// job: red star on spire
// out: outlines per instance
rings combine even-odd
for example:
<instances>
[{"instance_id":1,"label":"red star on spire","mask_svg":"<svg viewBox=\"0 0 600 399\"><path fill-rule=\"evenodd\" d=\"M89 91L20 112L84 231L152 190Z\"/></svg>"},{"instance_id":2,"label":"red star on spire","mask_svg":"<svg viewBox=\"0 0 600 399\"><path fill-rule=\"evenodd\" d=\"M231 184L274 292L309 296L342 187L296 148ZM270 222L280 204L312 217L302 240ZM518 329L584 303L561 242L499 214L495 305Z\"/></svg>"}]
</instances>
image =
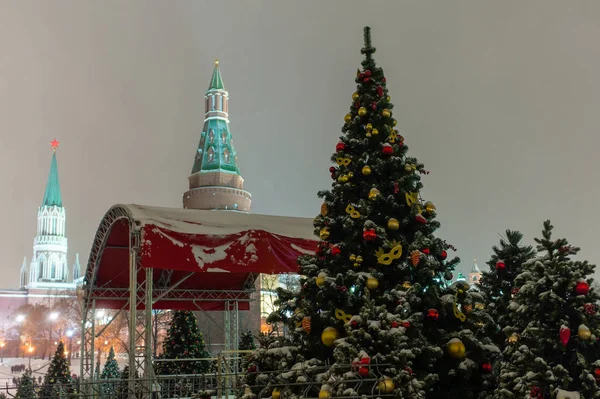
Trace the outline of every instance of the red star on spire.
<instances>
[{"instance_id":1,"label":"red star on spire","mask_svg":"<svg viewBox=\"0 0 600 399\"><path fill-rule=\"evenodd\" d=\"M50 143L54 151L58 148L60 142L55 139Z\"/></svg>"}]
</instances>

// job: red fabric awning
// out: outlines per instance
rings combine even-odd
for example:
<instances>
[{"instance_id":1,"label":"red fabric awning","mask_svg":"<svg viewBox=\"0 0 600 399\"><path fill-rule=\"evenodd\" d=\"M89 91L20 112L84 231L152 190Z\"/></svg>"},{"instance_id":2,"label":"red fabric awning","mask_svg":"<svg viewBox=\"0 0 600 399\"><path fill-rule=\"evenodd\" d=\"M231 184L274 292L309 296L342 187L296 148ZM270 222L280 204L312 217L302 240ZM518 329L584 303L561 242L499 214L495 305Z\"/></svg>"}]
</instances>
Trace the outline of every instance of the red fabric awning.
<instances>
[{"instance_id":1,"label":"red fabric awning","mask_svg":"<svg viewBox=\"0 0 600 399\"><path fill-rule=\"evenodd\" d=\"M313 253L316 246L311 219L248 214L231 211L209 211L163 208L134 205L116 205L109 210L101 222L92 247L86 274L89 295L96 298L96 308L121 308L128 300L130 226L140 234L140 259L142 268L153 268L153 284L156 296L186 277L173 292L155 303L154 309L186 309L223 310L225 298L249 298L244 289L250 275L256 273L276 274L297 272L297 257L303 253ZM239 302L241 310L249 308L247 302ZM145 273L138 273L138 280L143 281Z\"/></svg>"}]
</instances>

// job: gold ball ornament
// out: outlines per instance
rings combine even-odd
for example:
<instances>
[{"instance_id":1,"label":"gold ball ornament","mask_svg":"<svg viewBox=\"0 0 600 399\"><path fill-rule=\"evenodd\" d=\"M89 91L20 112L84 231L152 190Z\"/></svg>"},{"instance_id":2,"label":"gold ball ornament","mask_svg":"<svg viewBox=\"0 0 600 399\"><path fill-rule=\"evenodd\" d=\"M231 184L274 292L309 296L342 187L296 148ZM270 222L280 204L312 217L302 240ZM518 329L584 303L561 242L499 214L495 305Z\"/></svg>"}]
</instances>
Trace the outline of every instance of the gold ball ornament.
<instances>
[{"instance_id":1,"label":"gold ball ornament","mask_svg":"<svg viewBox=\"0 0 600 399\"><path fill-rule=\"evenodd\" d=\"M386 97L386 101L389 102L391 101L391 96L387 95Z\"/></svg>"},{"instance_id":2,"label":"gold ball ornament","mask_svg":"<svg viewBox=\"0 0 600 399\"><path fill-rule=\"evenodd\" d=\"M372 172L371 167L367 165L365 165L362 169L362 174L366 176L370 175Z\"/></svg>"},{"instance_id":3,"label":"gold ball ornament","mask_svg":"<svg viewBox=\"0 0 600 399\"><path fill-rule=\"evenodd\" d=\"M374 128L373 130L372 128L372 135L376 136L376 134L377 136L379 132L378 129Z\"/></svg>"},{"instance_id":4,"label":"gold ball ornament","mask_svg":"<svg viewBox=\"0 0 600 399\"><path fill-rule=\"evenodd\" d=\"M358 115L362 117L366 115L367 113L367 111L365 107L360 107L358 111Z\"/></svg>"},{"instance_id":5,"label":"gold ball ornament","mask_svg":"<svg viewBox=\"0 0 600 399\"><path fill-rule=\"evenodd\" d=\"M390 230L395 231L399 229L400 225L398 220L394 218L390 218L387 223L387 229Z\"/></svg>"},{"instance_id":6,"label":"gold ball ornament","mask_svg":"<svg viewBox=\"0 0 600 399\"><path fill-rule=\"evenodd\" d=\"M323 331L321 335L321 340L324 345L328 347L329 347L333 346L334 342L339 338L339 333L336 328L330 327L326 327Z\"/></svg>"},{"instance_id":7,"label":"gold ball ornament","mask_svg":"<svg viewBox=\"0 0 600 399\"><path fill-rule=\"evenodd\" d=\"M412 285L409 281L404 281L402 285L403 288L405 289L409 289L413 286Z\"/></svg>"},{"instance_id":8,"label":"gold ball ornament","mask_svg":"<svg viewBox=\"0 0 600 399\"><path fill-rule=\"evenodd\" d=\"M434 204L430 201L426 201L424 205L427 212L431 213L435 213L436 212L436 208Z\"/></svg>"},{"instance_id":9,"label":"gold ball ornament","mask_svg":"<svg viewBox=\"0 0 600 399\"><path fill-rule=\"evenodd\" d=\"M455 359L461 359L465 358L466 350L465 346L462 341L456 338L453 338L448 342L446 346L448 354Z\"/></svg>"},{"instance_id":10,"label":"gold ball ornament","mask_svg":"<svg viewBox=\"0 0 600 399\"><path fill-rule=\"evenodd\" d=\"M351 121L352 119L352 118L351 114L346 114L344 118L345 122L347 122L347 123Z\"/></svg>"},{"instance_id":11,"label":"gold ball ornament","mask_svg":"<svg viewBox=\"0 0 600 399\"><path fill-rule=\"evenodd\" d=\"M581 324L578 328L578 336L581 340L586 341L590 339L592 334L590 330L585 324Z\"/></svg>"},{"instance_id":12,"label":"gold ball ornament","mask_svg":"<svg viewBox=\"0 0 600 399\"><path fill-rule=\"evenodd\" d=\"M343 183L347 183L349 178L348 177L347 175L344 175L339 178L341 178L341 182Z\"/></svg>"},{"instance_id":13,"label":"gold ball ornament","mask_svg":"<svg viewBox=\"0 0 600 399\"><path fill-rule=\"evenodd\" d=\"M397 124L397 120L395 119L394 118L392 122L393 126L396 126Z\"/></svg>"},{"instance_id":14,"label":"gold ball ornament","mask_svg":"<svg viewBox=\"0 0 600 399\"><path fill-rule=\"evenodd\" d=\"M272 391L272 395L271 398L274 399L280 399L281 397L281 391L280 393L279 389L275 389Z\"/></svg>"},{"instance_id":15,"label":"gold ball ornament","mask_svg":"<svg viewBox=\"0 0 600 399\"><path fill-rule=\"evenodd\" d=\"M365 126L366 130L372 130L373 127L371 123L369 123Z\"/></svg>"},{"instance_id":16,"label":"gold ball ornament","mask_svg":"<svg viewBox=\"0 0 600 399\"><path fill-rule=\"evenodd\" d=\"M382 110L382 116L386 118L389 118L391 116L391 112L387 109L383 109L385 110Z\"/></svg>"},{"instance_id":17,"label":"gold ball ornament","mask_svg":"<svg viewBox=\"0 0 600 399\"><path fill-rule=\"evenodd\" d=\"M511 344L516 344L518 342L519 338L518 334L516 333L512 333L508 338L508 342Z\"/></svg>"},{"instance_id":18,"label":"gold ball ornament","mask_svg":"<svg viewBox=\"0 0 600 399\"><path fill-rule=\"evenodd\" d=\"M378 280L376 278L372 277L368 277L366 281L366 287L370 290L374 290L378 288L379 284Z\"/></svg>"},{"instance_id":19,"label":"gold ball ornament","mask_svg":"<svg viewBox=\"0 0 600 399\"><path fill-rule=\"evenodd\" d=\"M372 135L370 131L366 131L368 132L364 135L368 138L372 137Z\"/></svg>"},{"instance_id":20,"label":"gold ball ornament","mask_svg":"<svg viewBox=\"0 0 600 399\"><path fill-rule=\"evenodd\" d=\"M406 164L405 166L405 170L406 172L410 172L412 171L412 167L411 164Z\"/></svg>"},{"instance_id":21,"label":"gold ball ornament","mask_svg":"<svg viewBox=\"0 0 600 399\"><path fill-rule=\"evenodd\" d=\"M359 95L356 91L354 94L353 92L352 99L355 101L359 99Z\"/></svg>"},{"instance_id":22,"label":"gold ball ornament","mask_svg":"<svg viewBox=\"0 0 600 399\"><path fill-rule=\"evenodd\" d=\"M384 379L378 383L378 389L380 393L388 394L392 392L395 388L395 384L393 380L389 378Z\"/></svg>"},{"instance_id":23,"label":"gold ball ornament","mask_svg":"<svg viewBox=\"0 0 600 399\"><path fill-rule=\"evenodd\" d=\"M331 397L331 392L327 390L320 390L319 395L318 393L318 398L321 399L330 399Z\"/></svg>"},{"instance_id":24,"label":"gold ball ornament","mask_svg":"<svg viewBox=\"0 0 600 399\"><path fill-rule=\"evenodd\" d=\"M325 227L320 230L319 237L322 240L326 240L330 235L329 228Z\"/></svg>"},{"instance_id":25,"label":"gold ball ornament","mask_svg":"<svg viewBox=\"0 0 600 399\"><path fill-rule=\"evenodd\" d=\"M373 188L369 191L368 196L369 200L374 200L380 195L380 191L376 188Z\"/></svg>"},{"instance_id":26,"label":"gold ball ornament","mask_svg":"<svg viewBox=\"0 0 600 399\"><path fill-rule=\"evenodd\" d=\"M317 276L316 281L316 283L317 287L321 287L325 284L327 275L325 273L321 273Z\"/></svg>"}]
</instances>

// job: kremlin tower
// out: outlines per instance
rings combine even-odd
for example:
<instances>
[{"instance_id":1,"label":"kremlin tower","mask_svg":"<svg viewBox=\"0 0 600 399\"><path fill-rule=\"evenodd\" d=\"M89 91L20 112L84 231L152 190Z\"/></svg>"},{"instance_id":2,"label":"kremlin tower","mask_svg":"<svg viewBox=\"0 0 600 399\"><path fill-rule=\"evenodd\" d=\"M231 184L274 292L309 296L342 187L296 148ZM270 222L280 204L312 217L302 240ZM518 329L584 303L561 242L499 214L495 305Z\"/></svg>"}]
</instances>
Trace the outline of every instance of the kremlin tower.
<instances>
[{"instance_id":1,"label":"kremlin tower","mask_svg":"<svg viewBox=\"0 0 600 399\"><path fill-rule=\"evenodd\" d=\"M204 124L195 157L191 175L189 177L189 190L183 194L183 208L188 209L219 210L232 210L244 212L249 212L251 204L251 194L243 189L243 181L237 163L237 155L235 151L229 126L228 111L228 92L225 90L219 69L219 64L216 60L209 87L205 94L205 107Z\"/></svg>"},{"instance_id":2,"label":"kremlin tower","mask_svg":"<svg viewBox=\"0 0 600 399\"><path fill-rule=\"evenodd\" d=\"M21 266L20 281L20 287L30 289L55 289L62 290L75 289L75 283L80 277L80 269L78 253L71 272L68 266L68 249L66 233L66 215L62 200L58 172L56 152L59 142L54 139L51 144L53 151L47 183L43 200L41 205L38 209L37 222L37 234L34 240L32 261L27 269L26 258Z\"/></svg>"},{"instance_id":3,"label":"kremlin tower","mask_svg":"<svg viewBox=\"0 0 600 399\"><path fill-rule=\"evenodd\" d=\"M183 205L185 209L250 212L251 204L251 194L243 189L244 181L240 173L229 124L228 104L229 94L225 89L219 68L219 62L215 61L213 73L207 90L204 97L204 122L191 173L188 179L190 189L183 194ZM226 339L223 327L226 323L225 312L215 311L208 315L204 312L195 312L206 341L209 351L215 353L226 348ZM254 301L250 303L250 311L239 313L242 329L250 329L257 333L260 323L260 304ZM260 283L256 282L255 287L260 293Z\"/></svg>"},{"instance_id":4,"label":"kremlin tower","mask_svg":"<svg viewBox=\"0 0 600 399\"><path fill-rule=\"evenodd\" d=\"M473 264L471 271L469 275L469 282L470 284L474 284L479 283L480 279L481 279L482 273L478 266L476 262L476 259L474 259Z\"/></svg>"}]
</instances>

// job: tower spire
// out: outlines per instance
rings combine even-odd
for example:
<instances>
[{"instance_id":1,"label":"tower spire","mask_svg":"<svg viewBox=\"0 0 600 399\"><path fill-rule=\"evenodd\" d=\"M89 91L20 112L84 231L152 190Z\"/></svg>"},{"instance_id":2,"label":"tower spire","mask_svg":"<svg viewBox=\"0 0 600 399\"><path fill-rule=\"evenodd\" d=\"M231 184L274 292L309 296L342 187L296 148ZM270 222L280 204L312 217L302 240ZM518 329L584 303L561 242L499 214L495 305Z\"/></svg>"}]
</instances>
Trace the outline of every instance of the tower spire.
<instances>
[{"instance_id":1,"label":"tower spire","mask_svg":"<svg viewBox=\"0 0 600 399\"><path fill-rule=\"evenodd\" d=\"M53 206L62 207L62 200L59 181L56 155L56 151L58 147L59 143L55 138L51 143L53 150L53 154L52 158L45 192L43 201L41 206Z\"/></svg>"},{"instance_id":2,"label":"tower spire","mask_svg":"<svg viewBox=\"0 0 600 399\"><path fill-rule=\"evenodd\" d=\"M207 91L221 90L225 90L224 87L223 81L220 73L219 66L219 62L217 58L214 63L214 68L209 87Z\"/></svg>"}]
</instances>

